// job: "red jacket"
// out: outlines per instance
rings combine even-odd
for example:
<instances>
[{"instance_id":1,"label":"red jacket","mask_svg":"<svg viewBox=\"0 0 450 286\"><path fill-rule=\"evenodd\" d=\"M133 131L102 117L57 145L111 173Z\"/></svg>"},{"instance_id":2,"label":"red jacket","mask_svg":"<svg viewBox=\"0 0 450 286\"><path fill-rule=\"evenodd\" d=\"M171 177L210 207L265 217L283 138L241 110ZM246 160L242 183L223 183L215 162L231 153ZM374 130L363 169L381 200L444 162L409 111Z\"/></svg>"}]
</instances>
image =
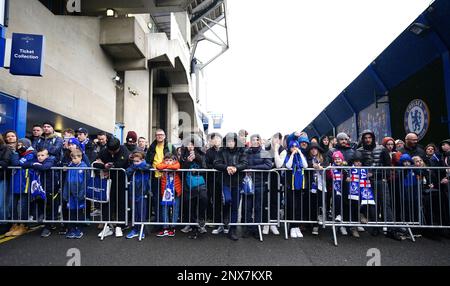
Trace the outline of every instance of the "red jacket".
<instances>
[{"instance_id":1,"label":"red jacket","mask_svg":"<svg viewBox=\"0 0 450 286\"><path fill-rule=\"evenodd\" d=\"M182 184L180 176L181 175L177 172L170 172L171 173L175 173L175 183L174 181L175 190L177 197L180 197L182 192ZM180 164L181 163L177 162L171 165L168 165L163 162L159 164L155 167L159 170L176 170L180 169ZM165 190L167 179L168 172L163 172L163 174L161 178L161 196L163 196Z\"/></svg>"}]
</instances>

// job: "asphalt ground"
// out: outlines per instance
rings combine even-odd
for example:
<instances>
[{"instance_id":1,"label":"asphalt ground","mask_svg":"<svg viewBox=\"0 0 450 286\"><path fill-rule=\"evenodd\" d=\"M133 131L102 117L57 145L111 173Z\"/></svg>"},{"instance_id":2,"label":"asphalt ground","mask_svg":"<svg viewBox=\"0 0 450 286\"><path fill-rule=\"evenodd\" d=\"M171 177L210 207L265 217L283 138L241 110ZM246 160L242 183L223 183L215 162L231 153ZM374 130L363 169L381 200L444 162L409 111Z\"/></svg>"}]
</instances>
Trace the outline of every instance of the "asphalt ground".
<instances>
[{"instance_id":1,"label":"asphalt ground","mask_svg":"<svg viewBox=\"0 0 450 286\"><path fill-rule=\"evenodd\" d=\"M331 229L321 230L318 237L312 236L309 229L303 231L305 238L284 240L283 231L281 236L267 235L262 242L250 237L232 241L224 235L214 235L210 233L212 229L208 228L209 233L192 240L188 235L177 231L176 236L172 237L157 238L155 232L148 233L144 240L108 237L102 241L97 237L98 231L95 226L84 227L85 236L81 239L69 239L55 233L47 238L40 238L40 229L36 229L23 236L11 239L0 236L0 266L66 266L73 256L73 250L79 253L80 265L85 266L365 266L373 263L374 253L379 253L379 264L383 266L450 266L450 239L445 238L433 239L422 237L413 242L409 239L399 242L381 235L375 237L365 232L361 234L361 238L346 237L338 235L338 246L334 246ZM242 235L242 229L237 232Z\"/></svg>"}]
</instances>

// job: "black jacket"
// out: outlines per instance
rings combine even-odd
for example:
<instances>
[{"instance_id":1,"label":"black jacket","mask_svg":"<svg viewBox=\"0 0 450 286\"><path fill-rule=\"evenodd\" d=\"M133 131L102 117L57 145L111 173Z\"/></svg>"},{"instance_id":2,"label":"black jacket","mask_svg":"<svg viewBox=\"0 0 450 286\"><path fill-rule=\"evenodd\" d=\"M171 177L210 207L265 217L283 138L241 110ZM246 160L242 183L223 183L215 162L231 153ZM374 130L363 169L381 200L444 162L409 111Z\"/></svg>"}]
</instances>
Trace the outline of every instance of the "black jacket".
<instances>
[{"instance_id":1,"label":"black jacket","mask_svg":"<svg viewBox=\"0 0 450 286\"><path fill-rule=\"evenodd\" d=\"M5 144L0 146L0 167L4 170L0 170L0 178L1 180L5 179L5 171L7 167L11 165L11 157L12 153L9 147Z\"/></svg>"},{"instance_id":2,"label":"black jacket","mask_svg":"<svg viewBox=\"0 0 450 286\"><path fill-rule=\"evenodd\" d=\"M403 154L408 154L412 157L416 156L420 156L423 160L426 160L426 153L420 146L416 145L417 146L413 148L409 148L409 147L405 145L404 147L397 150Z\"/></svg>"},{"instance_id":3,"label":"black jacket","mask_svg":"<svg viewBox=\"0 0 450 286\"><path fill-rule=\"evenodd\" d=\"M98 153L97 153L95 144L90 140L85 144L85 152L84 152L88 158L90 162L94 162L97 159Z\"/></svg>"},{"instance_id":4,"label":"black jacket","mask_svg":"<svg viewBox=\"0 0 450 286\"><path fill-rule=\"evenodd\" d=\"M222 172L223 172L223 184L230 187L235 187L239 188L239 184L242 180L244 176L241 171L245 170L248 164L245 152L245 150L241 148L236 148L232 149L226 148L222 148L219 152L214 163L214 168ZM228 166L233 166L237 168L237 172L231 176L228 174L226 170Z\"/></svg>"},{"instance_id":5,"label":"black jacket","mask_svg":"<svg viewBox=\"0 0 450 286\"><path fill-rule=\"evenodd\" d=\"M148 164L152 166L153 165L153 161L156 154L156 149L157 143L155 139L148 149L148 150L146 154L146 158L145 159ZM164 154L171 153L176 155L176 150L173 145L171 149L170 151L169 149L169 145L167 141L168 140L165 140L164 145Z\"/></svg>"},{"instance_id":6,"label":"black jacket","mask_svg":"<svg viewBox=\"0 0 450 286\"><path fill-rule=\"evenodd\" d=\"M361 136L361 147L356 150L361 153L362 157L362 162L363 166L372 166L376 167L381 166L391 166L391 159L388 150L384 146L376 144L375 135L372 131L368 130L364 130ZM372 145L365 145L363 141L364 136L368 134L372 136Z\"/></svg>"},{"instance_id":7,"label":"black jacket","mask_svg":"<svg viewBox=\"0 0 450 286\"><path fill-rule=\"evenodd\" d=\"M108 152L108 149L104 149L99 155L98 158L105 164L109 163L113 163L114 165L113 169L114 168L121 168L126 170L127 169L129 165L129 161L128 159L130 154L129 153L128 149L123 145L121 145L118 153L113 156ZM104 169L104 164L94 163L93 167L95 168Z\"/></svg>"},{"instance_id":8,"label":"black jacket","mask_svg":"<svg viewBox=\"0 0 450 286\"><path fill-rule=\"evenodd\" d=\"M268 151L262 149L262 147L256 148L251 147L246 150L246 154L248 163L247 168L257 170L271 170L273 165L271 155ZM254 180L255 186L259 187L264 186L264 184L268 182L268 172L255 172L250 174Z\"/></svg>"},{"instance_id":9,"label":"black jacket","mask_svg":"<svg viewBox=\"0 0 450 286\"><path fill-rule=\"evenodd\" d=\"M213 169L214 167L214 162L220 150L220 148L218 149L214 148L216 147L212 147L206 151L205 159L206 167L209 169Z\"/></svg>"},{"instance_id":10,"label":"black jacket","mask_svg":"<svg viewBox=\"0 0 450 286\"><path fill-rule=\"evenodd\" d=\"M342 152L343 155L346 162L352 161L353 157L356 151L349 146L344 146L337 144L335 148L329 149L326 158L328 162L333 162L332 156L334 152L338 151Z\"/></svg>"}]
</instances>

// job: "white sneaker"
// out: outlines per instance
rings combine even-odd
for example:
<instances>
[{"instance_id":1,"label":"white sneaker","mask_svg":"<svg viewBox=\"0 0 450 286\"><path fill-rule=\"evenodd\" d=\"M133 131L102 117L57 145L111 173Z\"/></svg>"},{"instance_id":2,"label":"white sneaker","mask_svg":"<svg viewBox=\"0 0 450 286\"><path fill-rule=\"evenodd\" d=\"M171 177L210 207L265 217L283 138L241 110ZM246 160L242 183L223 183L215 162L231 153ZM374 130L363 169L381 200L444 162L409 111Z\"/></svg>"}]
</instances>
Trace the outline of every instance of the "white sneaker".
<instances>
[{"instance_id":1,"label":"white sneaker","mask_svg":"<svg viewBox=\"0 0 450 286\"><path fill-rule=\"evenodd\" d=\"M116 227L115 230L115 237L123 237L123 233L121 227Z\"/></svg>"},{"instance_id":2,"label":"white sneaker","mask_svg":"<svg viewBox=\"0 0 450 286\"><path fill-rule=\"evenodd\" d=\"M228 234L229 232L229 228L223 228L223 230L224 234Z\"/></svg>"},{"instance_id":3,"label":"white sneaker","mask_svg":"<svg viewBox=\"0 0 450 286\"><path fill-rule=\"evenodd\" d=\"M277 227L278 226L273 225L271 226L270 227L271 232L275 235L280 235L279 231Z\"/></svg>"},{"instance_id":4,"label":"white sneaker","mask_svg":"<svg viewBox=\"0 0 450 286\"><path fill-rule=\"evenodd\" d=\"M98 236L99 237L101 238L103 235L103 237L107 237L113 235L113 233L110 227L111 226L106 226L106 228L99 233Z\"/></svg>"},{"instance_id":5,"label":"white sneaker","mask_svg":"<svg viewBox=\"0 0 450 286\"><path fill-rule=\"evenodd\" d=\"M186 233L190 233L188 232L192 231L192 227L190 225L186 225L185 227L181 229L181 232Z\"/></svg>"},{"instance_id":6,"label":"white sneaker","mask_svg":"<svg viewBox=\"0 0 450 286\"><path fill-rule=\"evenodd\" d=\"M335 221L338 222L342 222L342 218L341 215L337 215L335 218Z\"/></svg>"},{"instance_id":7,"label":"white sneaker","mask_svg":"<svg viewBox=\"0 0 450 286\"><path fill-rule=\"evenodd\" d=\"M295 229L296 231L298 239L299 238L303 238L303 235L300 229L301 228L297 228Z\"/></svg>"},{"instance_id":8,"label":"white sneaker","mask_svg":"<svg viewBox=\"0 0 450 286\"><path fill-rule=\"evenodd\" d=\"M312 235L316 235L316 237L319 233L319 227L315 226L317 227L313 227L312 234Z\"/></svg>"},{"instance_id":9,"label":"white sneaker","mask_svg":"<svg viewBox=\"0 0 450 286\"><path fill-rule=\"evenodd\" d=\"M212 233L212 234L216 235L222 233L220 232L224 232L224 228L223 226L219 226L218 228L213 230Z\"/></svg>"},{"instance_id":10,"label":"white sneaker","mask_svg":"<svg viewBox=\"0 0 450 286\"><path fill-rule=\"evenodd\" d=\"M291 238L297 238L298 236L296 230L296 228L291 228L290 233Z\"/></svg>"},{"instance_id":11,"label":"white sneaker","mask_svg":"<svg viewBox=\"0 0 450 286\"><path fill-rule=\"evenodd\" d=\"M269 227L270 226L266 225L264 226L263 227L263 231L261 232L265 235L268 235L269 233Z\"/></svg>"},{"instance_id":12,"label":"white sneaker","mask_svg":"<svg viewBox=\"0 0 450 286\"><path fill-rule=\"evenodd\" d=\"M360 232L365 232L365 229L362 227L357 227L357 231Z\"/></svg>"},{"instance_id":13,"label":"white sneaker","mask_svg":"<svg viewBox=\"0 0 450 286\"><path fill-rule=\"evenodd\" d=\"M383 227L382 230L384 233L387 233L387 227Z\"/></svg>"},{"instance_id":14,"label":"white sneaker","mask_svg":"<svg viewBox=\"0 0 450 286\"><path fill-rule=\"evenodd\" d=\"M340 231L343 236L347 236L348 235L347 231L345 227L341 226L340 229Z\"/></svg>"},{"instance_id":15,"label":"white sneaker","mask_svg":"<svg viewBox=\"0 0 450 286\"><path fill-rule=\"evenodd\" d=\"M317 218L319 226L320 225L322 225L323 224L322 219L323 221L323 216L321 215L320 214Z\"/></svg>"}]
</instances>

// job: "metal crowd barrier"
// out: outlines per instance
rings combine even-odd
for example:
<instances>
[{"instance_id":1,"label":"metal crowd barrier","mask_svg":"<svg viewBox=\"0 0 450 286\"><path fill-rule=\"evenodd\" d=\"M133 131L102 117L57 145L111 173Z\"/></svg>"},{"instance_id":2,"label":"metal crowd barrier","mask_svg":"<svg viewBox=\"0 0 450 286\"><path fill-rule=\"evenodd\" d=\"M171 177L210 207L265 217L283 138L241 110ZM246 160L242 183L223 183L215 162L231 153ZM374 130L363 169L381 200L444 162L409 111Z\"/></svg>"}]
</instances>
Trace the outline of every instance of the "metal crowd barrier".
<instances>
[{"instance_id":1,"label":"metal crowd barrier","mask_svg":"<svg viewBox=\"0 0 450 286\"><path fill-rule=\"evenodd\" d=\"M337 235L336 227L353 228L362 227L369 228L369 232L378 232L378 228L384 228L389 232L398 232L410 236L414 242L414 235L411 229L417 228L430 229L428 228L439 229L450 228L449 211L450 207L449 184L441 183L442 179L448 176L448 169L440 167L342 167L330 166L325 169L327 174L325 182L331 195L331 201L327 202L324 197L322 201L324 213L323 227L332 226L334 242L337 246Z\"/></svg>"},{"instance_id":2,"label":"metal crowd barrier","mask_svg":"<svg viewBox=\"0 0 450 286\"><path fill-rule=\"evenodd\" d=\"M127 200L128 194L126 173L124 169L117 169L101 170L93 168L83 168L53 167L49 170L39 171L35 168L10 167L2 170L3 180L0 180L0 222L20 224L44 224L48 226L59 224L77 225L82 224L104 224L103 230L109 224L126 225L128 220L127 213L128 204Z\"/></svg>"},{"instance_id":3,"label":"metal crowd barrier","mask_svg":"<svg viewBox=\"0 0 450 286\"><path fill-rule=\"evenodd\" d=\"M224 226L228 227L243 226L249 228L256 227L261 241L262 237L261 226L268 225L279 225L279 196L277 196L276 209L276 217L271 212L271 182L271 175L275 176L280 181L278 172L274 170L245 170L238 173L236 182L225 179L222 172L212 169L185 169L160 171L152 169L147 171L136 171L132 176L132 201L134 205L134 210L132 216L132 226L139 225L140 229L139 239L141 240L145 225L163 226L167 227L182 226L202 227L207 226ZM163 200L164 191L161 187L162 176L175 174L181 182L181 191L179 197L175 195L175 202ZM248 175L254 185L254 195L241 194L244 177Z\"/></svg>"}]
</instances>

